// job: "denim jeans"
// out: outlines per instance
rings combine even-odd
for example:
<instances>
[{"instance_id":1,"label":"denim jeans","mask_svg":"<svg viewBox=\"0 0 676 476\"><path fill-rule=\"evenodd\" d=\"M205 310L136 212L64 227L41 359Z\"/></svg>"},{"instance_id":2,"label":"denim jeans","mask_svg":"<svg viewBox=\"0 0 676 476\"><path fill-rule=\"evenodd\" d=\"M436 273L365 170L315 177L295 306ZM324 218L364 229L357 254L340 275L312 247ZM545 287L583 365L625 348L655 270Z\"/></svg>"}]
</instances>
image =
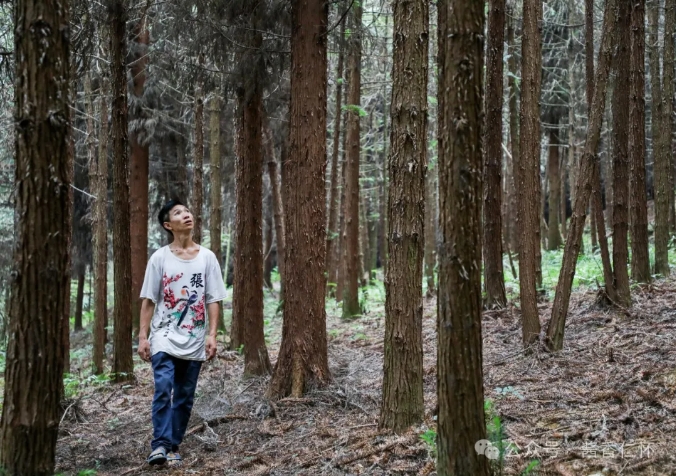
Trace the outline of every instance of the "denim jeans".
<instances>
[{"instance_id":1,"label":"denim jeans","mask_svg":"<svg viewBox=\"0 0 676 476\"><path fill-rule=\"evenodd\" d=\"M151 360L154 373L155 391L152 406L152 421L154 429L151 445L153 451L162 445L167 451L177 451L185 434L193 405L194 395L202 362L185 360L170 355L164 352L157 352Z\"/></svg>"}]
</instances>

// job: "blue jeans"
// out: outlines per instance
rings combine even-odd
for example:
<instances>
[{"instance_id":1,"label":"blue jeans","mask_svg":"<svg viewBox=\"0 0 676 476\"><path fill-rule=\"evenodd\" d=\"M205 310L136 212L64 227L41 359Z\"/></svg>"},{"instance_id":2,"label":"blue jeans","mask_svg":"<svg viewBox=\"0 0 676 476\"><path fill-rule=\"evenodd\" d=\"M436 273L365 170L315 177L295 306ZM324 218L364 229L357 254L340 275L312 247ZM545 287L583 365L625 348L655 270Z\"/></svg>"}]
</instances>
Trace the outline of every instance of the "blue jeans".
<instances>
[{"instance_id":1,"label":"blue jeans","mask_svg":"<svg viewBox=\"0 0 676 476\"><path fill-rule=\"evenodd\" d=\"M152 406L152 421L154 429L151 445L153 451L162 445L166 450L176 452L185 434L193 405L194 395L202 362L185 360L170 355L164 352L157 352L151 360L154 373L155 391Z\"/></svg>"}]
</instances>

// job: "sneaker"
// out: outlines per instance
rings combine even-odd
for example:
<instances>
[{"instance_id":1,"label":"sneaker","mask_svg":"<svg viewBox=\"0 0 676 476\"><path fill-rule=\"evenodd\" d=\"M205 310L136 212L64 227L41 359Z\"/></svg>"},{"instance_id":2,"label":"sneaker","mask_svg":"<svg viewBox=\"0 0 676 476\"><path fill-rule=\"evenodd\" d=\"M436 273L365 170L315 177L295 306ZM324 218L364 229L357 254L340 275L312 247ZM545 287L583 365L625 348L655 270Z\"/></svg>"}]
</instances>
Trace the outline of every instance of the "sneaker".
<instances>
[{"instance_id":1,"label":"sneaker","mask_svg":"<svg viewBox=\"0 0 676 476\"><path fill-rule=\"evenodd\" d=\"M150 453L147 459L147 463L150 465L159 465L164 464L167 460L167 453L164 447L160 446Z\"/></svg>"},{"instance_id":2,"label":"sneaker","mask_svg":"<svg viewBox=\"0 0 676 476\"><path fill-rule=\"evenodd\" d=\"M182 458L178 452L171 452L167 454L167 464L170 466L178 466L182 465L183 461Z\"/></svg>"}]
</instances>

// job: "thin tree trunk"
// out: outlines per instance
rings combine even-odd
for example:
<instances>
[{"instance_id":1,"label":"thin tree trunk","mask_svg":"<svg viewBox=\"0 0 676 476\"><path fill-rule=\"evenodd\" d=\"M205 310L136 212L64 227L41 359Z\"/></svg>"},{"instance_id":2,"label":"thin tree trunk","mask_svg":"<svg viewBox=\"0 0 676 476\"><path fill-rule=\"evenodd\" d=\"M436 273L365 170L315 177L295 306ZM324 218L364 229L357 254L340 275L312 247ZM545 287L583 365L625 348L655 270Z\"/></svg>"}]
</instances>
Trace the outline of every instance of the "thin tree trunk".
<instances>
[{"instance_id":1,"label":"thin tree trunk","mask_svg":"<svg viewBox=\"0 0 676 476\"><path fill-rule=\"evenodd\" d=\"M93 193L96 197L93 204L92 223L92 233L94 241L93 260L93 271L95 279L94 298L95 305L94 312L93 346L92 357L94 373L98 375L104 372L104 358L106 337L107 315L107 295L108 231L107 217L108 171L108 82L104 77L101 81L100 95L100 123L98 157L90 157L90 174Z\"/></svg>"},{"instance_id":2,"label":"thin tree trunk","mask_svg":"<svg viewBox=\"0 0 676 476\"><path fill-rule=\"evenodd\" d=\"M436 295L435 271L437 258L436 247L436 205L435 182L433 177L434 171L428 169L426 179L425 225L425 246L424 269L425 278L427 283L427 289L426 296L430 298Z\"/></svg>"},{"instance_id":3,"label":"thin tree trunk","mask_svg":"<svg viewBox=\"0 0 676 476\"><path fill-rule=\"evenodd\" d=\"M209 226L211 251L215 254L220 264L222 263L222 177L220 138L220 125L221 99L218 94L214 94L210 101L210 163L209 167L210 175L210 222Z\"/></svg>"},{"instance_id":4,"label":"thin tree trunk","mask_svg":"<svg viewBox=\"0 0 676 476\"><path fill-rule=\"evenodd\" d=\"M425 232L425 180L427 160L427 94L428 70L429 6L426 0L397 0L394 4L394 36L393 79L391 109L391 151L388 161L389 182L388 211L389 264L386 271L386 318L383 392L379 423L381 427L400 431L422 421L424 415L423 392L422 291Z\"/></svg>"},{"instance_id":5,"label":"thin tree trunk","mask_svg":"<svg viewBox=\"0 0 676 476\"><path fill-rule=\"evenodd\" d=\"M549 166L548 172L549 186L548 245L548 250L556 250L561 246L562 242L559 226L560 211L559 213L561 188L560 155L560 143L557 131L554 129L550 129L549 134L549 148L548 152Z\"/></svg>"},{"instance_id":6,"label":"thin tree trunk","mask_svg":"<svg viewBox=\"0 0 676 476\"><path fill-rule=\"evenodd\" d=\"M330 286L334 286L337 281L337 272L338 262L334 259L336 254L334 248L337 248L340 238L338 227L338 208L340 204L338 197L338 173L339 165L338 161L340 148L342 113L342 96L344 69L344 55L345 21L344 19L341 24L337 73L338 81L336 85L336 106L332 142L330 186L329 204L328 205L329 217L327 231L326 260ZM335 292L335 288L330 288Z\"/></svg>"},{"instance_id":7,"label":"thin tree trunk","mask_svg":"<svg viewBox=\"0 0 676 476\"><path fill-rule=\"evenodd\" d=\"M359 299L359 206L360 186L359 182L360 156L360 121L361 67L362 5L354 4L352 11L351 32L348 59L349 85L347 119L347 135L345 213L346 254L343 296L343 317L351 317L361 314Z\"/></svg>"},{"instance_id":8,"label":"thin tree trunk","mask_svg":"<svg viewBox=\"0 0 676 476\"><path fill-rule=\"evenodd\" d=\"M585 0L585 65L586 87L586 95L588 111L588 121L587 128L589 131L589 120L594 88L594 0ZM596 221L595 215L592 210L590 221L592 252L598 248L597 238ZM577 187L577 180L574 186ZM590 207L594 207L590 202ZM580 157L580 162L583 160Z\"/></svg>"},{"instance_id":9,"label":"thin tree trunk","mask_svg":"<svg viewBox=\"0 0 676 476\"><path fill-rule=\"evenodd\" d=\"M128 14L124 0L112 0L110 24L111 50L112 110L113 193L114 220L113 227L114 285L114 348L113 371L116 381L121 382L133 379L132 329L131 299L132 285L131 279L129 173L128 138L127 89L125 60L126 56L126 23Z\"/></svg>"},{"instance_id":10,"label":"thin tree trunk","mask_svg":"<svg viewBox=\"0 0 676 476\"><path fill-rule=\"evenodd\" d=\"M547 331L547 346L552 350L561 350L563 346L563 341L565 322L568 310L571 289L581 242L586 209L598 178L598 166L597 152L600 136L606 97L606 89L610 66L616 27L616 0L608 0L604 14L603 30L599 55L598 66L595 77L595 85L592 104L590 110L588 134L580 166L574 210L567 239L553 306L551 319Z\"/></svg>"},{"instance_id":11,"label":"thin tree trunk","mask_svg":"<svg viewBox=\"0 0 676 476\"><path fill-rule=\"evenodd\" d=\"M618 49L615 61L617 73L612 105L613 113L613 187L614 191L613 210L613 266L615 287L619 304L629 307L631 300L628 267L628 245L627 238L629 226L629 171L630 167L629 154L629 117L630 71L631 0L620 0L619 8L618 33Z\"/></svg>"},{"instance_id":12,"label":"thin tree trunk","mask_svg":"<svg viewBox=\"0 0 676 476\"><path fill-rule=\"evenodd\" d=\"M193 240L199 244L202 240L202 228L203 194L203 168L204 146L204 115L203 111L204 107L204 102L202 85L199 81L195 88L195 141L193 149L194 154L193 161L193 179L192 202L192 208L194 219Z\"/></svg>"},{"instance_id":13,"label":"thin tree trunk","mask_svg":"<svg viewBox=\"0 0 676 476\"><path fill-rule=\"evenodd\" d=\"M133 61L130 68L133 82L132 92L134 97L129 113L133 121L137 122L136 126L131 128L129 135L130 151L130 222L131 254L133 258L131 262L131 271L132 287L131 291L132 321L134 335L138 334L140 323L140 295L148 259L148 224L149 204L148 200L149 186L149 145L144 123L143 100L146 78L146 69L148 62L148 49L150 36L147 24L147 17L144 12L134 29L135 41L132 45Z\"/></svg>"},{"instance_id":14,"label":"thin tree trunk","mask_svg":"<svg viewBox=\"0 0 676 476\"><path fill-rule=\"evenodd\" d=\"M633 280L643 283L650 282L651 278L649 262L648 228L645 159L645 0L637 0L632 3L631 19L630 92L630 111L629 150L631 166L630 195L631 248L632 252L631 265L631 275Z\"/></svg>"},{"instance_id":15,"label":"thin tree trunk","mask_svg":"<svg viewBox=\"0 0 676 476\"><path fill-rule=\"evenodd\" d=\"M502 163L502 121L503 97L503 62L505 15L505 0L491 0L489 3L485 109L485 132L483 144L484 168L483 180L485 185L483 198L484 202L483 257L486 292L486 305L490 308L503 308L507 303L505 290L502 254L502 179L501 175Z\"/></svg>"},{"instance_id":16,"label":"thin tree trunk","mask_svg":"<svg viewBox=\"0 0 676 476\"><path fill-rule=\"evenodd\" d=\"M343 298L343 291L345 284L345 268L346 246L345 221L346 190L347 154L347 134L343 133L343 151L341 163L341 187L340 191L339 220L339 245L336 251L336 272L337 276L336 281L336 293L335 298L337 302L342 302ZM345 126L347 126L347 117L345 117Z\"/></svg>"},{"instance_id":17,"label":"thin tree trunk","mask_svg":"<svg viewBox=\"0 0 676 476\"><path fill-rule=\"evenodd\" d=\"M521 123L519 170L517 177L519 181L517 186L520 215L519 225L520 235L520 283L523 324L522 334L524 347L528 347L538 339L540 328L537 306L537 279L539 267L537 261L540 251L539 237L541 221L540 214L540 113L539 100L541 89L541 43L539 25L542 19L542 3L538 0L525 0L523 13L524 23L522 41L522 91L520 115Z\"/></svg>"},{"instance_id":18,"label":"thin tree trunk","mask_svg":"<svg viewBox=\"0 0 676 476\"><path fill-rule=\"evenodd\" d=\"M481 152L484 37L484 2L450 2L438 1L439 17L439 73L444 99L441 114L442 133L445 137L439 158L439 191L441 242L439 248L438 350L437 358L438 430L437 444L438 450L437 473L441 476L459 475L488 476L490 472L489 459L475 451L476 442L485 438L484 394L483 388L481 320L482 308L481 285L481 263L482 173L483 161ZM454 117L462 117L463 121L455 121Z\"/></svg>"},{"instance_id":19,"label":"thin tree trunk","mask_svg":"<svg viewBox=\"0 0 676 476\"><path fill-rule=\"evenodd\" d=\"M268 173L270 182L274 213L275 237L276 241L278 269L280 276L281 287L280 290L280 301L283 301L285 282L285 240L284 217L282 202L281 189L277 169L277 164L274 152L272 135L268 127L266 130L266 144L268 159Z\"/></svg>"},{"instance_id":20,"label":"thin tree trunk","mask_svg":"<svg viewBox=\"0 0 676 476\"><path fill-rule=\"evenodd\" d=\"M84 289L86 273L86 267L83 261L77 267L77 287L75 311L74 320L74 331L82 331L83 329L82 319L83 311L84 293Z\"/></svg>"},{"instance_id":21,"label":"thin tree trunk","mask_svg":"<svg viewBox=\"0 0 676 476\"><path fill-rule=\"evenodd\" d=\"M360 218L360 245L359 249L360 263L360 286L366 286L370 278L369 259L370 254L369 243L369 237L367 217L368 203L367 205L368 197L369 196L365 195L359 200Z\"/></svg>"},{"instance_id":22,"label":"thin tree trunk","mask_svg":"<svg viewBox=\"0 0 676 476\"><path fill-rule=\"evenodd\" d=\"M665 0L665 11L663 62L662 100L663 108L660 132L663 138L661 146L663 155L664 167L668 174L663 201L668 202L665 208L667 214L665 230L666 238L666 246L668 250L670 237L669 224L669 214L674 205L673 200L674 193L672 172L674 163L673 156L673 141L674 119L673 115L674 87L674 78L675 52L674 37L676 25L676 6L673 1ZM656 272L666 276L670 274L668 254L660 271L657 266L657 247L656 250ZM655 237L657 244L657 229Z\"/></svg>"},{"instance_id":23,"label":"thin tree trunk","mask_svg":"<svg viewBox=\"0 0 676 476\"><path fill-rule=\"evenodd\" d=\"M273 260L274 256L273 251L274 246L273 239L273 228L272 193L267 195L264 213L264 245L263 252L264 256L263 285L272 291L273 287L271 277L272 276Z\"/></svg>"},{"instance_id":24,"label":"thin tree trunk","mask_svg":"<svg viewBox=\"0 0 676 476\"><path fill-rule=\"evenodd\" d=\"M518 230L520 222L518 206L518 198L517 187L520 187L518 178L519 160L520 156L519 141L519 115L518 98L519 92L516 78L518 73L517 59L516 55L517 47L514 28L515 20L514 6L511 3L508 7L508 27L507 31L509 50L510 53L508 61L509 74L508 78L509 94L509 131L511 150L512 164L512 191L510 205L511 210L510 214L514 220L510 225L512 229L510 233L512 240L511 244L516 253L520 253Z\"/></svg>"},{"instance_id":25,"label":"thin tree trunk","mask_svg":"<svg viewBox=\"0 0 676 476\"><path fill-rule=\"evenodd\" d=\"M310 388L325 385L330 379L327 351L325 298L326 294L325 264L326 222L325 192L326 152L326 125L327 43L328 4L323 0L301 0L292 4L291 70L291 89L289 137L289 156L297 159L285 164L283 183L285 197L286 267L286 283L282 340L278 358L267 396L277 398L289 395L298 397Z\"/></svg>"},{"instance_id":26,"label":"thin tree trunk","mask_svg":"<svg viewBox=\"0 0 676 476\"><path fill-rule=\"evenodd\" d=\"M15 240L9 284L11 290L8 315L8 336L0 444L0 465L8 476L50 476L54 474L55 451L61 412L60 404L65 354L69 351L61 345L69 313L69 288L71 268L71 231L73 198L70 187L73 179L73 161L71 143L70 87L71 83L69 33L69 1L57 3L29 0L14 1L15 89L14 93L15 213Z\"/></svg>"},{"instance_id":27,"label":"thin tree trunk","mask_svg":"<svg viewBox=\"0 0 676 476\"><path fill-rule=\"evenodd\" d=\"M608 297L614 303L618 302L614 281L614 274L612 268L603 210L602 199L600 173L600 165L597 160L598 167L594 171L594 176L592 180L592 212L596 218L596 223L598 235L598 242L601 256L603 273L605 284L605 290Z\"/></svg>"}]
</instances>

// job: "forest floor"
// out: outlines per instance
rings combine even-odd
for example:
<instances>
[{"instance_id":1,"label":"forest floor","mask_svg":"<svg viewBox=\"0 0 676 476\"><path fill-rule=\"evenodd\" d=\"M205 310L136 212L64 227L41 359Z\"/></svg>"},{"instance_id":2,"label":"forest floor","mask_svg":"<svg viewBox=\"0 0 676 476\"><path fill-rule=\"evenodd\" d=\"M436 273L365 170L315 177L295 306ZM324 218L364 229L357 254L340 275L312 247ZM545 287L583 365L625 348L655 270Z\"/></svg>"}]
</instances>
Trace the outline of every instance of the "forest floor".
<instances>
[{"instance_id":1,"label":"forest floor","mask_svg":"<svg viewBox=\"0 0 676 476\"><path fill-rule=\"evenodd\" d=\"M152 434L150 416L153 382L150 366L137 360L134 384L120 385L74 376L81 379L66 404L57 447L57 471L65 475L235 475L435 475L432 446L424 440L434 441L436 394L436 300L426 298L423 325L426 422L399 436L377 430L381 394L384 320L382 283L366 302L378 302L359 319L346 321L339 317L339 308L332 300L327 307L327 327L333 384L301 398L288 398L273 403L264 398L267 378L242 380L243 360L237 353L220 349L219 357L202 368L192 419L181 451L185 461L181 468L151 468L144 464ZM495 474L515 475L524 474L573 476L642 475L676 475L676 392L676 280L664 280L634 291L634 306L628 310L609 309L599 305L595 289L578 290L572 297L564 350L556 355L538 351L526 356L522 351L520 316L517 308L485 312L483 320L485 398L491 438L504 457ZM271 361L276 359L281 333L281 316L265 319ZM552 303L543 301L540 306L542 325L546 325ZM532 473L524 469L537 464Z\"/></svg>"}]
</instances>

